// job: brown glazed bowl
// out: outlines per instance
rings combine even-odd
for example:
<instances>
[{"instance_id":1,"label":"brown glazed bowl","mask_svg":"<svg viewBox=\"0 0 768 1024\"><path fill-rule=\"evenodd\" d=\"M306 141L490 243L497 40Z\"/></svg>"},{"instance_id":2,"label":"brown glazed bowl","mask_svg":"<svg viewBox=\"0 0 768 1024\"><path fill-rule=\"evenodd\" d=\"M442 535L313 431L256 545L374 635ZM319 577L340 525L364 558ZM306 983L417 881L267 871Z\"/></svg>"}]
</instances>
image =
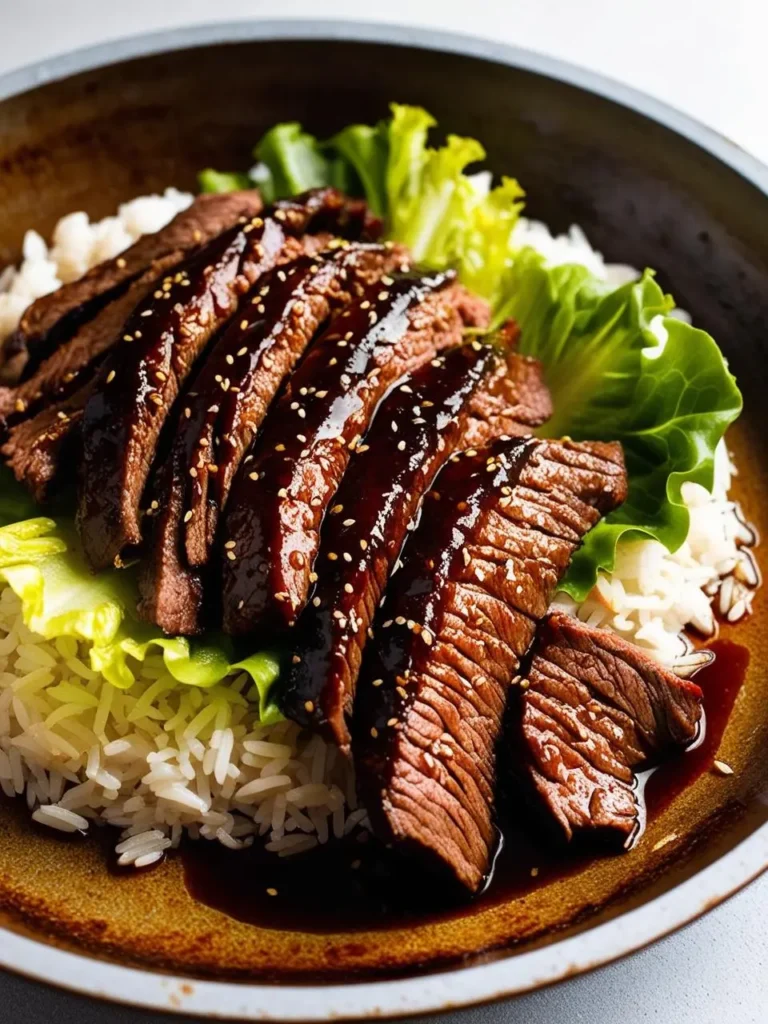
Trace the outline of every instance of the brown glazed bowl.
<instances>
[{"instance_id":1,"label":"brown glazed bowl","mask_svg":"<svg viewBox=\"0 0 768 1024\"><path fill-rule=\"evenodd\" d=\"M17 258L28 225L46 234L63 213L80 209L101 218L126 199L171 185L193 189L198 168L248 166L252 143L275 121L297 119L322 136L353 120L374 121L392 100L425 105L449 130L474 136L486 144L492 169L517 175L528 191L528 211L560 231L577 221L608 259L658 269L660 280L721 344L744 391L746 413L730 438L742 469L737 493L760 529L768 523L766 344L768 337L768 172L726 140L645 96L555 61L484 41L388 27L341 23L255 22L142 37L74 54L0 78L0 266ZM100 842L68 843L31 829L23 808L0 806L0 964L38 979L145 1007L229 1018L295 1020L407 1015L501 998L573 975L643 946L706 911L768 867L768 745L768 678L765 612L761 603L751 620L726 634L751 650L750 666L719 751L734 775L704 774L653 821L642 843L623 857L603 858L514 899L454 917L387 931L325 934L268 929L241 923L190 898L178 858L149 873L118 877L107 872Z\"/></svg>"}]
</instances>

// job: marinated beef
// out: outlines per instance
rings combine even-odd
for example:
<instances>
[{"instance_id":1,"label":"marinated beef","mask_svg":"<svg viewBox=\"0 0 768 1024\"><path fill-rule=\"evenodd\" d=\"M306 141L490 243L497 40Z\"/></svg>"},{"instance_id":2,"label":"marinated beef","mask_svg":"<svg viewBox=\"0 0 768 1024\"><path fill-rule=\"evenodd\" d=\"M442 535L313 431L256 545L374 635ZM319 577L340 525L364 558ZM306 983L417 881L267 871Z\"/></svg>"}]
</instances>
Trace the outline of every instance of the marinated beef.
<instances>
[{"instance_id":1,"label":"marinated beef","mask_svg":"<svg viewBox=\"0 0 768 1024\"><path fill-rule=\"evenodd\" d=\"M661 760L691 744L696 737L701 716L701 689L656 663L647 653L607 631L591 628L566 615L553 614L541 625L530 669L520 685L522 745L525 770L537 795L569 841L577 833L609 835L628 847L643 828L635 772L657 765Z\"/></svg>"},{"instance_id":2,"label":"marinated beef","mask_svg":"<svg viewBox=\"0 0 768 1024\"><path fill-rule=\"evenodd\" d=\"M549 398L538 364L513 353L505 354L476 342L448 351L407 378L382 402L370 430L355 452L323 526L316 568L318 579L313 598L299 618L292 647L293 659L280 700L285 715L302 724L324 729L346 753L349 747L348 718L351 714L357 676L370 627L385 586L422 501L438 470L456 450L479 442L482 429L488 441L516 426L516 433L527 433L549 411ZM505 401L496 404L502 372Z\"/></svg>"},{"instance_id":3,"label":"marinated beef","mask_svg":"<svg viewBox=\"0 0 768 1024\"><path fill-rule=\"evenodd\" d=\"M465 324L480 325L487 319L487 307L467 294L448 273L424 277L402 272L366 289L362 297L333 320L290 379L286 391L270 412L252 458L240 468L225 517L223 537L227 557L223 559L223 610L225 631L234 634L292 626L308 598L323 516L381 398L398 378L434 358L439 350L460 342Z\"/></svg>"},{"instance_id":4,"label":"marinated beef","mask_svg":"<svg viewBox=\"0 0 768 1024\"><path fill-rule=\"evenodd\" d=\"M325 235L311 236L304 244L291 237L331 224L339 231L365 232L369 225L359 201L347 201L334 189L324 189L296 201L277 202L265 218L257 217L230 228L164 278L159 288L135 309L124 326L122 343L111 350L97 375L82 418L82 442L77 521L85 552L94 568L103 568L119 560L122 549L141 540L139 505L163 424L193 365L211 338L233 316L244 293L268 270L328 241Z\"/></svg>"},{"instance_id":5,"label":"marinated beef","mask_svg":"<svg viewBox=\"0 0 768 1024\"><path fill-rule=\"evenodd\" d=\"M79 426L92 384L85 384L83 388L64 399L44 408L34 416L17 424L10 430L6 441L0 450L17 480L27 486L35 500L42 504L48 499L51 487L58 474L62 461L66 462L68 453L75 453Z\"/></svg>"},{"instance_id":6,"label":"marinated beef","mask_svg":"<svg viewBox=\"0 0 768 1024\"><path fill-rule=\"evenodd\" d=\"M140 614L170 633L196 633L201 627L202 578L198 570L207 563L216 532L220 510L224 508L234 474L262 422L278 389L322 324L333 313L351 302L358 290L401 264L406 255L399 247L348 243L315 257L305 256L263 277L249 303L243 304L242 313L218 340L193 384L178 420L171 454L152 502L155 507L151 551L142 576Z\"/></svg>"},{"instance_id":7,"label":"marinated beef","mask_svg":"<svg viewBox=\"0 0 768 1024\"><path fill-rule=\"evenodd\" d=\"M100 263L80 278L35 301L25 312L17 331L6 340L0 352L0 381L9 384L30 376L45 359L83 323L92 317L130 282L146 271L155 261L163 260L171 253L189 253L234 225L242 217L249 218L259 214L263 204L256 190L198 196L189 208L179 213L166 227L155 233L142 236L134 245L117 257Z\"/></svg>"},{"instance_id":8,"label":"marinated beef","mask_svg":"<svg viewBox=\"0 0 768 1024\"><path fill-rule=\"evenodd\" d=\"M43 403L56 402L81 389L94 374L101 358L121 337L121 329L135 307L154 290L159 279L183 259L183 253L179 250L153 262L148 269L123 292L114 298L91 319L78 328L70 339L62 344L42 363L34 374L16 387L0 387L0 423L11 424L19 419L35 414Z\"/></svg>"},{"instance_id":9,"label":"marinated beef","mask_svg":"<svg viewBox=\"0 0 768 1024\"><path fill-rule=\"evenodd\" d=\"M419 525L404 547L401 568L393 575L363 659L352 723L352 745L361 796L380 837L443 862L469 890L477 891L487 872L494 840L493 817L495 754L507 692L576 546L599 518L625 500L626 479L620 445L503 438L481 451L453 457L434 482L434 495L426 499Z\"/></svg>"}]
</instances>

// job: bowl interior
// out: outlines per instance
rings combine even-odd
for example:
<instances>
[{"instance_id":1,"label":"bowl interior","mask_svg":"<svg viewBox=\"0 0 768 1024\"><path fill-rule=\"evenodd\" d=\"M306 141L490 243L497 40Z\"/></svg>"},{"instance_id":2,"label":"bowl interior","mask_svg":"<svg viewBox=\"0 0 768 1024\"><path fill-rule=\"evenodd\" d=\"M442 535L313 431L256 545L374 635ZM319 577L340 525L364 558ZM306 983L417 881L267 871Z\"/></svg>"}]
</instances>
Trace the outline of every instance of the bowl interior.
<instances>
[{"instance_id":1,"label":"bowl interior","mask_svg":"<svg viewBox=\"0 0 768 1024\"><path fill-rule=\"evenodd\" d=\"M0 267L17 258L25 229L32 226L46 236L59 216L78 208L102 217L123 200L171 185L192 189L200 167L247 167L255 139L276 120L298 120L321 135L357 119L369 122L383 115L390 99L425 105L450 130L482 139L494 170L518 176L528 193L528 212L560 230L578 222L607 259L657 268L661 281L721 344L743 388L747 412L732 439L740 467L738 494L758 528L767 527L768 476L761 443L767 424L765 339L768 335L768 202L756 188L694 144L640 115L576 87L501 63L402 46L355 42L282 40L219 45L140 58L42 86L0 104ZM736 771L728 779L706 774L652 822L645 840L628 855L590 862L571 875L534 888L523 897L394 931L317 933L263 928L234 920L192 899L184 887L181 862L174 859L152 872L121 878L105 871L102 842L74 843L30 829L23 806L0 807L0 925L108 957L187 971L281 980L392 974L509 953L615 915L700 869L763 823L768 763L763 755L768 737L768 683L763 612L759 610L749 622L725 634L749 648L752 660L719 753Z\"/></svg>"}]
</instances>

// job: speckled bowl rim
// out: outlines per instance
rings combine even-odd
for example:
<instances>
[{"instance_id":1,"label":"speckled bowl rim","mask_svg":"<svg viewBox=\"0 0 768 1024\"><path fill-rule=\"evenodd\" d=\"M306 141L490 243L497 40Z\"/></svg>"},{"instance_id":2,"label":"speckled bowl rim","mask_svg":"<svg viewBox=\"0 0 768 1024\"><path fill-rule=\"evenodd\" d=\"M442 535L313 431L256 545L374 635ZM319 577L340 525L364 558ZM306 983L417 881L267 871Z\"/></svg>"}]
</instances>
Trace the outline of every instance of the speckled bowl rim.
<instances>
[{"instance_id":1,"label":"speckled bowl rim","mask_svg":"<svg viewBox=\"0 0 768 1024\"><path fill-rule=\"evenodd\" d=\"M306 986L274 986L200 980L117 965L63 950L0 928L0 966L32 978L95 997L158 1010L235 1020L310 1021L403 1016L444 1011L514 996L582 973L637 951L707 912L768 869L768 823L715 862L666 894L594 928L541 948L475 966L401 980ZM670 107L628 87L570 64L519 48L469 36L391 25L329 20L260 20L189 27L132 37L78 50L0 76L0 101L43 84L128 59L197 46L257 40L339 40L412 46L484 59L522 69L590 91L646 116L688 139L749 181L768 197L768 168L723 136Z\"/></svg>"}]
</instances>

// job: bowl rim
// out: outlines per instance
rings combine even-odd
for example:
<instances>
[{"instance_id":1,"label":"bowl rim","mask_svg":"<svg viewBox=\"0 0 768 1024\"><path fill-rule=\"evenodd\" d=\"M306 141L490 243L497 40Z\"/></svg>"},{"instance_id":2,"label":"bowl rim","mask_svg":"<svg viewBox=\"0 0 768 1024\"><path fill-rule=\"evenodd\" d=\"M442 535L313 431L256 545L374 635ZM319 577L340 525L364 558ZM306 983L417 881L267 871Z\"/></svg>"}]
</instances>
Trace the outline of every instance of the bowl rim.
<instances>
[{"instance_id":1,"label":"bowl rim","mask_svg":"<svg viewBox=\"0 0 768 1024\"><path fill-rule=\"evenodd\" d=\"M118 965L83 954L70 952L0 927L0 967L85 995L149 1009L234 1020L314 1021L406 1016L447 1011L511 997L581 974L630 954L688 924L741 889L768 868L768 827L766 823L712 864L664 894L587 931L542 947L473 966L456 968L405 979L322 985L272 985L200 980L183 975ZM0 75L0 101L47 83L135 58L201 46L252 41L287 40L335 40L421 48L477 58L515 67L583 89L645 116L687 139L755 186L768 200L768 167L721 134L663 102L612 79L540 53L470 35L391 24L329 19L257 19L183 27L136 35L78 49Z\"/></svg>"}]
</instances>

